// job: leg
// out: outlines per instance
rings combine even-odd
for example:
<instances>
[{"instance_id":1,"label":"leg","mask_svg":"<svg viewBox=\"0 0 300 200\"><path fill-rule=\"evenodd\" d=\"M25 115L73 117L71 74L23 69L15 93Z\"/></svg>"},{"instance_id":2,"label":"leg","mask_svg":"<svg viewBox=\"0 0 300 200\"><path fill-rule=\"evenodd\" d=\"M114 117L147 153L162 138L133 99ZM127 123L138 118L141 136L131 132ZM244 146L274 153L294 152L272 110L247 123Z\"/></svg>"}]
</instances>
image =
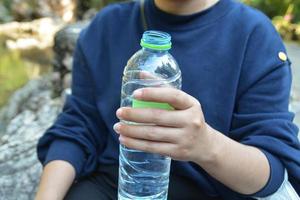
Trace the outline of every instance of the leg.
<instances>
[{"instance_id":1,"label":"leg","mask_svg":"<svg viewBox=\"0 0 300 200\"><path fill-rule=\"evenodd\" d=\"M113 187L108 181L108 177L104 174L102 174L96 173L87 178L80 181L76 183L74 183L68 192L64 200L112 200L117 199L117 188Z\"/></svg>"},{"instance_id":2,"label":"leg","mask_svg":"<svg viewBox=\"0 0 300 200\"><path fill-rule=\"evenodd\" d=\"M168 196L168 200L221 200L221 198L219 197L211 197L207 196L198 186L197 187L193 181L182 176L171 174L170 176L170 180Z\"/></svg>"}]
</instances>

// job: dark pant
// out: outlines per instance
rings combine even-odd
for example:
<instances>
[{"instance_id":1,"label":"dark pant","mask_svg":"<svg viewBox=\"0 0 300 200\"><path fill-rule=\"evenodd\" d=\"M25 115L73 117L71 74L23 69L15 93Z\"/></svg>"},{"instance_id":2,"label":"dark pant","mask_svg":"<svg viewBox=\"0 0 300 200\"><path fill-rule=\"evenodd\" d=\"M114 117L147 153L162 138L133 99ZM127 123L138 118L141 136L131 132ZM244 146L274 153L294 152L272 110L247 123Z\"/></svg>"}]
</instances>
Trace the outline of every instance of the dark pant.
<instances>
[{"instance_id":1,"label":"dark pant","mask_svg":"<svg viewBox=\"0 0 300 200\"><path fill-rule=\"evenodd\" d=\"M73 184L65 198L65 200L113 200L117 199L117 193L118 171L118 166L105 166L96 173L78 182ZM169 200L217 200L220 198L214 198L206 196L204 193L189 180L181 176L171 175L170 178L168 197Z\"/></svg>"}]
</instances>

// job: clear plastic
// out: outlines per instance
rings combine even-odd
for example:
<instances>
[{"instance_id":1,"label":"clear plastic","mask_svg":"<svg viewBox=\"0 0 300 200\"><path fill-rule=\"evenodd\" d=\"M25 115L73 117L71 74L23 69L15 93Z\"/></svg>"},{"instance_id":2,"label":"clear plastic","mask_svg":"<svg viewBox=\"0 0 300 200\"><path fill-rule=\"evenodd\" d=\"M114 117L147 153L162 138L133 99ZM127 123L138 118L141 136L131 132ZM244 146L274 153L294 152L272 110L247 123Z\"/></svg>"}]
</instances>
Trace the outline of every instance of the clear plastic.
<instances>
[{"instance_id":1,"label":"clear plastic","mask_svg":"<svg viewBox=\"0 0 300 200\"><path fill-rule=\"evenodd\" d=\"M127 148L123 145L120 145L119 168L119 178L118 199L121 200L129 199L148 200L167 200L169 177L171 158L156 154L149 153ZM121 107L132 107L132 103L133 99L132 94L136 89L148 87L173 87L181 90L181 72L176 61L167 50L158 50L146 48L142 48L130 58L124 70L121 95ZM139 124L132 122L124 121L124 123L139 125ZM155 43L156 37L152 42Z\"/></svg>"}]
</instances>

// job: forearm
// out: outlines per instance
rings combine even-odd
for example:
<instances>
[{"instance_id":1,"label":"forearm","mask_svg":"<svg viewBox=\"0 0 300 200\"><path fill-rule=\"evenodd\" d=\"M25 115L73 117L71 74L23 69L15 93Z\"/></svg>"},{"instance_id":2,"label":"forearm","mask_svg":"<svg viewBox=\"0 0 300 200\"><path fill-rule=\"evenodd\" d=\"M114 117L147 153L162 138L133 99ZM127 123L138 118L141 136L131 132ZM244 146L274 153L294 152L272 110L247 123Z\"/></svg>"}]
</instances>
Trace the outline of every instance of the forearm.
<instances>
[{"instance_id":1,"label":"forearm","mask_svg":"<svg viewBox=\"0 0 300 200\"><path fill-rule=\"evenodd\" d=\"M75 176L75 170L72 165L65 161L61 161L59 160L57 161L53 161L47 164L44 169L38 191L35 200L61 200L63 199L74 180Z\"/></svg>"},{"instance_id":2,"label":"forearm","mask_svg":"<svg viewBox=\"0 0 300 200\"><path fill-rule=\"evenodd\" d=\"M257 192L265 186L269 178L270 171L270 167L267 159L265 155L257 148L241 144L229 138L213 129L209 127L211 134L211 140L213 140L211 159L205 161L201 160L196 162L212 176L228 187L237 192L244 194L252 194Z\"/></svg>"},{"instance_id":3,"label":"forearm","mask_svg":"<svg viewBox=\"0 0 300 200\"><path fill-rule=\"evenodd\" d=\"M134 98L145 101L164 102L169 104L176 109L172 111L144 108L120 108L116 113L118 118L122 120L148 124L155 124L155 126L138 126L119 123L114 125L115 131L120 134L120 142L127 147L144 151L168 156L175 160L188 161L192 161L198 164L212 176L233 190L243 194L252 194L257 192L265 186L269 178L270 170L269 162L266 156L259 149L241 144L231 139L211 128L205 121L200 102L193 97L179 90L168 88L145 88L134 91Z\"/></svg>"}]
</instances>

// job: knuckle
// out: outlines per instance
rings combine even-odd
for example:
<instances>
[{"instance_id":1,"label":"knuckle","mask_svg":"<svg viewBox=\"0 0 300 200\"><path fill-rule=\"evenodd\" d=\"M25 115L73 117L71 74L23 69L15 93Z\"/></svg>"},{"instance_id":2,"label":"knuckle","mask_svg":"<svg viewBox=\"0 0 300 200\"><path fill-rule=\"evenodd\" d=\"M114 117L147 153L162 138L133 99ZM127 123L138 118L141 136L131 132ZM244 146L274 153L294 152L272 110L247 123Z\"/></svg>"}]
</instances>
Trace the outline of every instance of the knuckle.
<instances>
[{"instance_id":1,"label":"knuckle","mask_svg":"<svg viewBox=\"0 0 300 200\"><path fill-rule=\"evenodd\" d=\"M141 98L145 98L149 93L149 90L147 88L143 88L141 91L141 96L140 94Z\"/></svg>"},{"instance_id":2,"label":"knuckle","mask_svg":"<svg viewBox=\"0 0 300 200\"><path fill-rule=\"evenodd\" d=\"M183 98L183 93L179 90L174 90L173 96L173 100L176 101L181 101Z\"/></svg>"},{"instance_id":3,"label":"knuckle","mask_svg":"<svg viewBox=\"0 0 300 200\"><path fill-rule=\"evenodd\" d=\"M145 135L146 139L151 139L149 140L154 139L155 135L154 129L153 126L149 126L143 131L145 131Z\"/></svg>"},{"instance_id":4,"label":"knuckle","mask_svg":"<svg viewBox=\"0 0 300 200\"><path fill-rule=\"evenodd\" d=\"M132 112L130 108L127 108L123 110L124 114L125 117L130 118L132 117Z\"/></svg>"},{"instance_id":5,"label":"knuckle","mask_svg":"<svg viewBox=\"0 0 300 200\"><path fill-rule=\"evenodd\" d=\"M151 121L155 123L157 123L161 121L161 117L163 113L163 111L159 109L151 109Z\"/></svg>"},{"instance_id":6,"label":"knuckle","mask_svg":"<svg viewBox=\"0 0 300 200\"><path fill-rule=\"evenodd\" d=\"M201 119L198 117L194 116L190 119L192 120L190 121L192 126L196 128L200 128L201 126Z\"/></svg>"},{"instance_id":7,"label":"knuckle","mask_svg":"<svg viewBox=\"0 0 300 200\"><path fill-rule=\"evenodd\" d=\"M151 143L147 142L144 144L144 151L148 152L152 152L153 147L152 147Z\"/></svg>"}]
</instances>

